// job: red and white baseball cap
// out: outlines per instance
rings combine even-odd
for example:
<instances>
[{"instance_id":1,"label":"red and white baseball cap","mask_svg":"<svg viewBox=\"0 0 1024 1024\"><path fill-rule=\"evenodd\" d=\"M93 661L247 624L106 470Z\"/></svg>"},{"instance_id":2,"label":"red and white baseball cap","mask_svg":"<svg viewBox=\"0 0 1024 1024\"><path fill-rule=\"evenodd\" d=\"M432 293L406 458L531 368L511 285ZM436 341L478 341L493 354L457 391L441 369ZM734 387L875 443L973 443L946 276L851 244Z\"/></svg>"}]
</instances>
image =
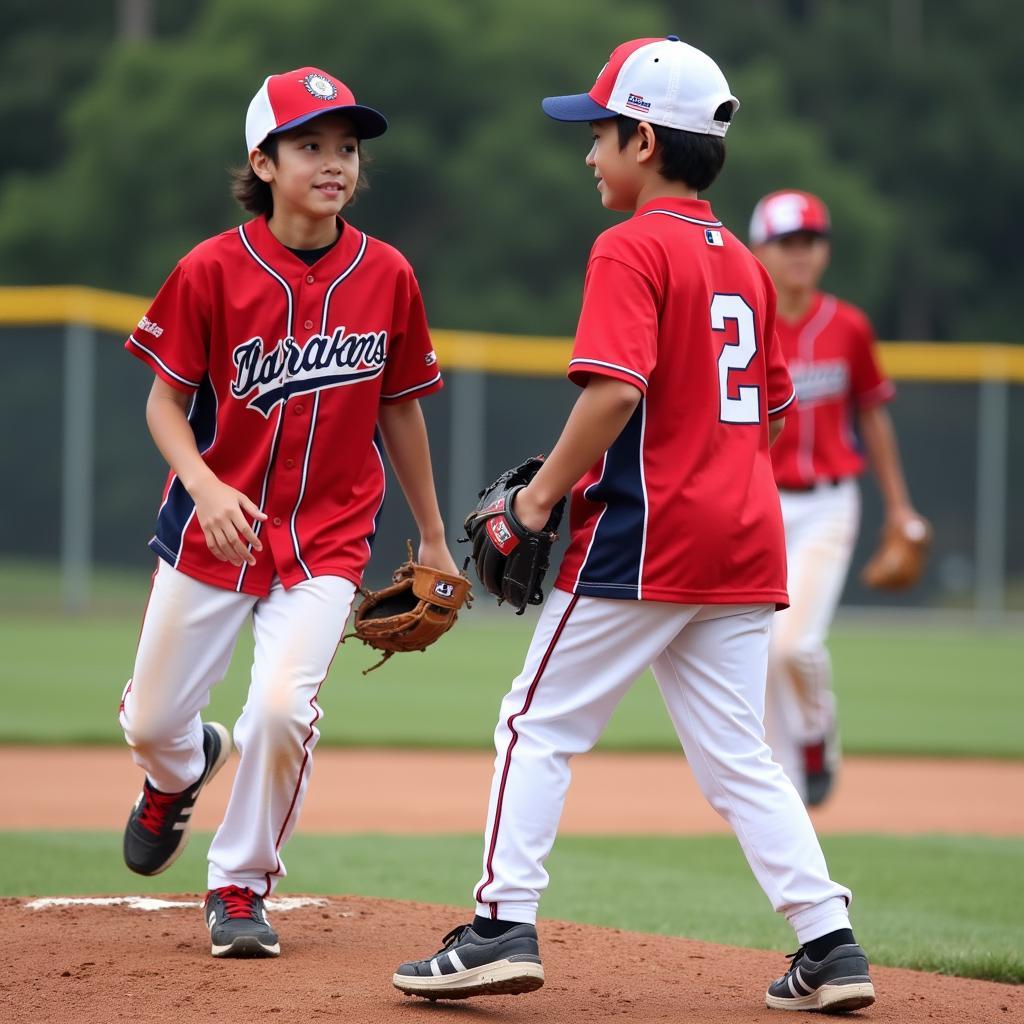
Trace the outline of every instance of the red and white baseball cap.
<instances>
[{"instance_id":1,"label":"red and white baseball cap","mask_svg":"<svg viewBox=\"0 0 1024 1024\"><path fill-rule=\"evenodd\" d=\"M720 104L729 103L734 114L740 103L732 94L723 73L709 56L672 35L665 38L644 38L628 41L616 47L589 93L545 98L541 107L547 115L559 121L586 122L606 119L621 114L652 124L707 135L725 136L730 122L716 120L714 116Z\"/></svg>"},{"instance_id":2,"label":"red and white baseball cap","mask_svg":"<svg viewBox=\"0 0 1024 1024\"><path fill-rule=\"evenodd\" d=\"M357 103L351 90L342 81L315 67L305 67L293 71L269 76L250 102L245 123L245 135L248 152L252 152L270 135L296 127L324 113L335 111L344 112L353 122L359 139L376 138L388 129L387 119L375 109Z\"/></svg>"},{"instance_id":3,"label":"red and white baseball cap","mask_svg":"<svg viewBox=\"0 0 1024 1024\"><path fill-rule=\"evenodd\" d=\"M794 190L782 190L767 195L758 202L753 212L749 230L749 242L753 245L763 244L791 234L806 232L828 237L831 228L829 212L822 200L813 194Z\"/></svg>"}]
</instances>

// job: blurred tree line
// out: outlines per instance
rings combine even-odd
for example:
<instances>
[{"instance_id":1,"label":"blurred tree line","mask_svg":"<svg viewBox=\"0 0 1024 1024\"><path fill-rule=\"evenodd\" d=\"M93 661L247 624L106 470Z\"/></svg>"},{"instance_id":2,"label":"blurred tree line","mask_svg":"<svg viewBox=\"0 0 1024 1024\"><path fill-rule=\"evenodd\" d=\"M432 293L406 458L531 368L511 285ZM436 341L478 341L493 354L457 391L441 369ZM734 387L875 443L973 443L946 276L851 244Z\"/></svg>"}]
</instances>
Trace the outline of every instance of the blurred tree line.
<instances>
[{"instance_id":1,"label":"blurred tree line","mask_svg":"<svg viewBox=\"0 0 1024 1024\"><path fill-rule=\"evenodd\" d=\"M613 46L626 38L674 32L718 59L742 105L729 136L726 172L708 193L716 211L742 238L754 201L771 189L790 186L819 192L834 211L835 258L826 284L870 311L882 336L1018 341L1019 226L1024 220L1024 91L1018 47L1024 8L991 0L949 5L932 0L725 0L700 6L661 0L590 0L582 6L539 0L391 0L359 5L329 0L125 0L101 2L7 0L0 52L0 126L6 148L0 174L0 283L77 283L152 294L179 258L198 241L244 218L228 195L227 167L244 161L243 121L247 103L266 74L312 63L334 72L391 119L391 132L366 146L372 187L347 214L360 227L399 246L417 267L434 326L554 334L573 331L588 245L612 218L602 210L583 160L590 142L587 128L552 124L538 110L541 96L587 89Z\"/></svg>"}]
</instances>

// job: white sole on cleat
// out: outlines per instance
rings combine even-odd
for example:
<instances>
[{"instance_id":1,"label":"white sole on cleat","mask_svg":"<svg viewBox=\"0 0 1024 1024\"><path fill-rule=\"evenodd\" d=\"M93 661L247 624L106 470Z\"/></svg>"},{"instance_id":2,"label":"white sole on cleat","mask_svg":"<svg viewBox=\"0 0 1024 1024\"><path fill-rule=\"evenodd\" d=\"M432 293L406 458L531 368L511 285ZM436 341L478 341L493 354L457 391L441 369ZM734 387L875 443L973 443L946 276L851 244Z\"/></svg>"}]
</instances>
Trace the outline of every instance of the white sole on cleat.
<instances>
[{"instance_id":1,"label":"white sole on cleat","mask_svg":"<svg viewBox=\"0 0 1024 1024\"><path fill-rule=\"evenodd\" d=\"M876 1001L872 982L845 984L825 984L809 995L803 997L781 998L766 994L766 1007L776 1009L801 1011L816 1010L832 1012L847 1012L868 1007Z\"/></svg>"},{"instance_id":2,"label":"white sole on cleat","mask_svg":"<svg viewBox=\"0 0 1024 1024\"><path fill-rule=\"evenodd\" d=\"M208 775L203 784L202 788L206 787L227 761L233 750L233 745L231 736L227 729L218 722L204 723L211 726L218 735L221 741L220 754L211 767ZM160 866L156 870L149 872L135 872L150 877L161 874L170 868L181 855L188 844L191 830L191 815L182 828L178 845L170 857ZM144 793L140 793L135 805L135 808L143 798ZM129 869L135 871L134 867Z\"/></svg>"},{"instance_id":3,"label":"white sole on cleat","mask_svg":"<svg viewBox=\"0 0 1024 1024\"><path fill-rule=\"evenodd\" d=\"M431 1000L440 999L459 999L482 995L509 995L527 993L538 989L544 985L544 972L542 964L529 962L502 960L477 968L442 976L416 977L396 974L392 977L394 986L406 994L420 996Z\"/></svg>"},{"instance_id":4,"label":"white sole on cleat","mask_svg":"<svg viewBox=\"0 0 1024 1024\"><path fill-rule=\"evenodd\" d=\"M238 936L228 945L212 945L211 950L212 956L219 958L253 958L276 957L280 955L280 944L266 945L254 937L246 936Z\"/></svg>"}]
</instances>

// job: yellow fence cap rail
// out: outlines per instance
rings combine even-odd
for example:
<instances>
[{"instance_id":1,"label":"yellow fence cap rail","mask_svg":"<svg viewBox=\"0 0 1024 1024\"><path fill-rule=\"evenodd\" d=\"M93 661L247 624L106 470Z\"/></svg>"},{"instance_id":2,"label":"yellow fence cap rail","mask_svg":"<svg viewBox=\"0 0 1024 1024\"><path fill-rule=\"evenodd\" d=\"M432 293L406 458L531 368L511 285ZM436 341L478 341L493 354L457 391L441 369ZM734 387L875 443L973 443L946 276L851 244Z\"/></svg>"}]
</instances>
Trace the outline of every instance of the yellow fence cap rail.
<instances>
[{"instance_id":1,"label":"yellow fence cap rail","mask_svg":"<svg viewBox=\"0 0 1024 1024\"><path fill-rule=\"evenodd\" d=\"M77 286L38 286L34 287L0 287L0 325L36 325L78 323L128 336L148 307L148 300L142 297Z\"/></svg>"},{"instance_id":2,"label":"yellow fence cap rail","mask_svg":"<svg viewBox=\"0 0 1024 1024\"><path fill-rule=\"evenodd\" d=\"M123 336L129 334L149 307L149 298L77 286L37 286L33 287L0 287L0 326L82 324ZM987 343L880 342L881 365L894 379L950 382L992 379L1024 384L1024 345ZM441 365L449 370L474 370L491 374L531 376L562 376L566 371L573 343L569 338L507 335L439 329L432 332Z\"/></svg>"},{"instance_id":3,"label":"yellow fence cap rail","mask_svg":"<svg viewBox=\"0 0 1024 1024\"><path fill-rule=\"evenodd\" d=\"M892 378L908 380L947 381L976 381L985 379L1004 380L1014 383L1024 383L1024 346L994 343L981 343L885 342L880 344L881 358L884 369Z\"/></svg>"}]
</instances>

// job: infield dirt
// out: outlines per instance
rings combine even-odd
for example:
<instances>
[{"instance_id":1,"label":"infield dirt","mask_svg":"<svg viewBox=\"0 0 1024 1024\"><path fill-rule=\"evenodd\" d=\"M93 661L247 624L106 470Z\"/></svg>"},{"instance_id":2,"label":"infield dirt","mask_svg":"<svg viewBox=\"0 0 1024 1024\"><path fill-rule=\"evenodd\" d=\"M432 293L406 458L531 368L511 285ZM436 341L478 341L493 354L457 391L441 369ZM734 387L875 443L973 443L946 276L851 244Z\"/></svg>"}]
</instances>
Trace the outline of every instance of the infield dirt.
<instances>
[{"instance_id":1,"label":"infield dirt","mask_svg":"<svg viewBox=\"0 0 1024 1024\"><path fill-rule=\"evenodd\" d=\"M377 1024L437 1022L560 1022L606 1020L734 1024L783 1020L763 1005L764 988L787 964L779 954L545 920L540 930L547 981L543 989L530 995L433 1004L399 994L391 985L392 970L404 959L429 955L439 948L441 936L465 914L456 908L335 896L324 905L276 914L272 920L281 935L283 955L277 960L213 960L198 908L144 911L115 907L65 907L32 911L24 900L0 900L0 928L5 937L0 956L0 1019L11 1024L83 1024L188 1022L303 1024L318 1020ZM900 1024L952 1024L1024 1021L1024 988L875 967L876 1005L843 1019Z\"/></svg>"},{"instance_id":2,"label":"infield dirt","mask_svg":"<svg viewBox=\"0 0 1024 1024\"><path fill-rule=\"evenodd\" d=\"M317 749L312 779L299 828L306 833L474 833L483 829L493 754L473 751ZM1024 761L846 758L833 799L811 815L819 832L936 833L1024 836ZM595 752L573 759L574 778L561 825L562 834L690 835L726 832L728 827L703 799L681 754L607 754ZM121 829L143 781L126 748L0 747L0 778L30 780L24 785L8 787L4 797L0 828ZM236 760L232 759L198 803L193 825L202 830L215 830L225 807ZM453 779L459 784L424 787L413 806L406 800L397 814L396 795L416 779Z\"/></svg>"},{"instance_id":3,"label":"infield dirt","mask_svg":"<svg viewBox=\"0 0 1024 1024\"><path fill-rule=\"evenodd\" d=\"M283 956L274 961L214 961L198 908L144 911L118 906L77 906L32 910L28 900L0 900L0 1022L14 1024L106 1024L110 1021L245 1024L256 1020L287 1024L323 1020L380 1024L455 1021L562 1022L594 1020L708 1022L780 1021L780 1013L763 1008L764 989L787 965L777 953L552 921L540 926L548 982L532 995L434 1004L399 995L389 981L397 962L434 953L444 932L464 920L464 909L352 897L330 897L323 906L278 913L272 918L281 935ZM486 753L320 749L301 826L303 832L475 832L482 826L492 757ZM834 799L814 817L820 831L1023 835L1024 809L1011 795L1024 790L1024 765L1013 762L849 758ZM578 759L562 832L582 834L697 834L724 830L724 825L702 799L681 756L593 754ZM141 781L126 749L0 748L0 773L32 783L7 788L2 828L120 829ZM887 968L872 970L879 1002L846 1020L924 1024L1024 1021L1024 988ZM436 802L419 801L415 814L394 815L394 796L412 778L460 778L464 785L428 788ZM195 824L203 830L216 827L229 789L233 762L198 805ZM87 791L89 800L68 799Z\"/></svg>"}]
</instances>

